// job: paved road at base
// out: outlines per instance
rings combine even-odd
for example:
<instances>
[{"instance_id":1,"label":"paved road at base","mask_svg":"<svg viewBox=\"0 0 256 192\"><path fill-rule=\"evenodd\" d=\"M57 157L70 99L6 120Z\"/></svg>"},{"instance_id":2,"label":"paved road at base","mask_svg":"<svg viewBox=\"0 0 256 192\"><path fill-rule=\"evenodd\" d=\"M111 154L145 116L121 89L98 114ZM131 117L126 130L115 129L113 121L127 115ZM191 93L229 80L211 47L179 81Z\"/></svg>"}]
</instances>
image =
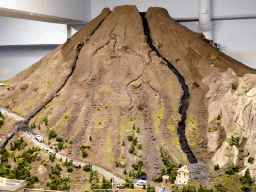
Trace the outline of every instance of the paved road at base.
<instances>
[{"instance_id":1,"label":"paved road at base","mask_svg":"<svg viewBox=\"0 0 256 192\"><path fill-rule=\"evenodd\" d=\"M118 183L124 183L126 182L122 179L105 170L102 168L92 165L92 169L97 171L103 175L109 178L114 178L114 181ZM24 130L23 132L26 136L30 137L33 142L37 145L41 147L41 149L46 149L53 152L51 149L50 149L43 143L38 142L35 138L35 134L36 135L33 131L28 128L25 132ZM21 121L25 120L25 119L13 113L8 112L8 111L1 108L0 109L1 113L5 115L7 115L14 118L17 121ZM65 161L67 159L69 162L71 159L65 156L61 155L57 153L56 152L56 157L57 159L61 159ZM86 163L75 161L72 159L74 164L80 164L82 168L85 164L86 165L88 164ZM155 186L157 192L160 192L161 190L161 188ZM138 187L140 187L136 185L136 184L134 185Z\"/></svg>"}]
</instances>

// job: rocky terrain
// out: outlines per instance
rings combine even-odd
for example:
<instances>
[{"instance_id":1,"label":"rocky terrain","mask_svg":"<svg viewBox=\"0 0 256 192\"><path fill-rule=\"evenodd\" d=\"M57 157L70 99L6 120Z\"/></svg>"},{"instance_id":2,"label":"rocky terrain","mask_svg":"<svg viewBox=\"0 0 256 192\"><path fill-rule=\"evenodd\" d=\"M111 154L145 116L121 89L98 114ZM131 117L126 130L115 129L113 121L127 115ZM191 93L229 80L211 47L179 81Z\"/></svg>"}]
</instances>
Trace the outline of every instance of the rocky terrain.
<instances>
[{"instance_id":1,"label":"rocky terrain","mask_svg":"<svg viewBox=\"0 0 256 192\"><path fill-rule=\"evenodd\" d=\"M49 136L55 134L72 142L59 152L81 161L88 162L102 167L122 177L125 169L130 172L134 163L143 160L143 167L149 178L159 173L163 165L160 151L175 164L184 164L200 162L208 164L218 164L222 166L233 161L243 161L244 165L254 169L254 164L249 165L247 160L250 156L254 156L255 100L256 91L254 70L227 56L213 47L204 39L203 35L192 32L172 19L164 8L149 8L146 13L140 13L135 6L120 6L114 8L112 12L107 8L96 18L84 26L65 43L32 66L4 83L11 89L0 89L0 107L16 113L25 118L28 125L45 138L49 146L55 143ZM237 136L240 140L233 144L230 140L236 140ZM85 151L87 156L81 157ZM238 148L243 145L243 149Z\"/></svg>"}]
</instances>

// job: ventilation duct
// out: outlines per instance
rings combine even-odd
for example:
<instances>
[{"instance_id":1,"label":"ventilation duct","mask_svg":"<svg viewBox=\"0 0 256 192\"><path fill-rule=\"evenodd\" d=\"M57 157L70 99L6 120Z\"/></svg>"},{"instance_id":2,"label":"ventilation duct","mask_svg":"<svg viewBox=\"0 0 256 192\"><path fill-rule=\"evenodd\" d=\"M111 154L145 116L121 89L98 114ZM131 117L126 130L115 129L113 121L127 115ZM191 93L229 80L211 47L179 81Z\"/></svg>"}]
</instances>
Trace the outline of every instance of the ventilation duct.
<instances>
[{"instance_id":1,"label":"ventilation duct","mask_svg":"<svg viewBox=\"0 0 256 192\"><path fill-rule=\"evenodd\" d=\"M211 21L210 8L211 0L200 0L200 4L199 21L199 28L202 32L204 35L206 39L210 40L214 39L212 37L212 25Z\"/></svg>"}]
</instances>

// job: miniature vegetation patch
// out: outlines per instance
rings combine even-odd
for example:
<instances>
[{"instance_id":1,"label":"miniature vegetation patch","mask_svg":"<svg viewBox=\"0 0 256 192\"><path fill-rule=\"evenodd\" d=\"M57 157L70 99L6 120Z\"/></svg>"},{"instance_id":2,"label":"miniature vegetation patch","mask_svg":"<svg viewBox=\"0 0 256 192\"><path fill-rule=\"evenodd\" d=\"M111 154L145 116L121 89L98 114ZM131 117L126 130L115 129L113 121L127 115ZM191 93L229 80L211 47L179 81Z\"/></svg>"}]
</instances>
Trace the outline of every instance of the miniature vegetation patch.
<instances>
[{"instance_id":1,"label":"miniature vegetation patch","mask_svg":"<svg viewBox=\"0 0 256 192\"><path fill-rule=\"evenodd\" d=\"M3 124L4 126L4 116L0 111L0 129Z\"/></svg>"},{"instance_id":2,"label":"miniature vegetation patch","mask_svg":"<svg viewBox=\"0 0 256 192\"><path fill-rule=\"evenodd\" d=\"M14 140L14 144L11 143L11 147L9 152L6 148L0 150L0 156L1 154L0 161L0 175L1 177L5 177L8 179L13 179L26 180L27 185L25 186L28 188L32 188L34 187L34 183L39 181L37 176L35 176L31 175L30 171L31 167L30 165L36 158L40 150L40 146L30 148L30 147L23 151L23 153L22 153L17 156L14 155L14 151L24 149L26 145L26 143L22 137L21 137L15 141ZM13 167L9 164L9 158L13 158L13 159L15 163Z\"/></svg>"},{"instance_id":3,"label":"miniature vegetation patch","mask_svg":"<svg viewBox=\"0 0 256 192\"><path fill-rule=\"evenodd\" d=\"M165 166L161 169L160 175L154 175L152 178L153 181L158 182L162 182L162 179L163 175L168 175L170 180L170 183L173 184L176 178L177 174L177 172L176 165L170 162L168 158L163 155L162 148L160 148L160 153L162 161L163 162Z\"/></svg>"},{"instance_id":4,"label":"miniature vegetation patch","mask_svg":"<svg viewBox=\"0 0 256 192\"><path fill-rule=\"evenodd\" d=\"M232 164L224 169L224 173L219 167L218 164L214 166L214 170L219 172L220 175L219 176L214 178L215 182L214 184L214 188L218 191L252 191L252 187L251 187L253 183L253 179L251 178L249 169L246 170L243 176L238 174L240 168L238 164L236 164L232 163Z\"/></svg>"},{"instance_id":5,"label":"miniature vegetation patch","mask_svg":"<svg viewBox=\"0 0 256 192\"><path fill-rule=\"evenodd\" d=\"M56 152L60 151L66 148L69 148L71 146L72 142L73 141L69 141L69 137L65 139L61 138L63 137L57 136L56 135L56 140L58 143L58 145L55 149Z\"/></svg>"},{"instance_id":6,"label":"miniature vegetation patch","mask_svg":"<svg viewBox=\"0 0 256 192\"><path fill-rule=\"evenodd\" d=\"M88 156L88 150L91 148L89 144L82 144L80 145L81 153L82 157L84 158Z\"/></svg>"},{"instance_id":7,"label":"miniature vegetation patch","mask_svg":"<svg viewBox=\"0 0 256 192\"><path fill-rule=\"evenodd\" d=\"M68 190L70 189L69 180L68 176L63 176L61 173L62 169L59 163L58 162L55 166L51 166L51 170L49 174L50 181L46 183L45 189L56 190Z\"/></svg>"},{"instance_id":8,"label":"miniature vegetation patch","mask_svg":"<svg viewBox=\"0 0 256 192\"><path fill-rule=\"evenodd\" d=\"M232 84L231 87L231 92L234 93L237 89L236 85L234 84Z\"/></svg>"},{"instance_id":9,"label":"miniature vegetation patch","mask_svg":"<svg viewBox=\"0 0 256 192\"><path fill-rule=\"evenodd\" d=\"M239 140L240 140L239 136L237 136L231 135L231 138L228 139L228 143L232 146L234 145L238 145L239 144Z\"/></svg>"},{"instance_id":10,"label":"miniature vegetation patch","mask_svg":"<svg viewBox=\"0 0 256 192\"><path fill-rule=\"evenodd\" d=\"M107 189L112 189L112 179L108 180L104 177L103 177L101 182L99 181L98 172L93 170L92 169L92 165L88 164L83 166L83 170L87 172L91 172L89 174L89 181L91 185L91 190L100 189L98 190L105 191L105 192L112 191Z\"/></svg>"}]
</instances>

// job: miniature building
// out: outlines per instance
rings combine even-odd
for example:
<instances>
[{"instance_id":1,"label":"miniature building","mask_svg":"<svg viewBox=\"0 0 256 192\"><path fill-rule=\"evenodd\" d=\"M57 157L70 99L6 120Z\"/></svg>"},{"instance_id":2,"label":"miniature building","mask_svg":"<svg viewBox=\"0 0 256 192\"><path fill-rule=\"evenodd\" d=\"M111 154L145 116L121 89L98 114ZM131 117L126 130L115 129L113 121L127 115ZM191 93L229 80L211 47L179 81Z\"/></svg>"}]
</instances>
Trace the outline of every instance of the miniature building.
<instances>
[{"instance_id":1,"label":"miniature building","mask_svg":"<svg viewBox=\"0 0 256 192\"><path fill-rule=\"evenodd\" d=\"M163 181L163 183L169 183L169 176L167 175L163 175L162 179Z\"/></svg>"},{"instance_id":2,"label":"miniature building","mask_svg":"<svg viewBox=\"0 0 256 192\"><path fill-rule=\"evenodd\" d=\"M177 171L177 176L175 182L175 184L182 185L180 184L184 185L188 183L187 182L189 181L189 171L187 167L187 165L183 166Z\"/></svg>"},{"instance_id":3,"label":"miniature building","mask_svg":"<svg viewBox=\"0 0 256 192\"><path fill-rule=\"evenodd\" d=\"M25 180L8 179L5 178L0 178L0 191L9 191L18 192L23 191L23 190L26 185L27 184Z\"/></svg>"}]
</instances>

